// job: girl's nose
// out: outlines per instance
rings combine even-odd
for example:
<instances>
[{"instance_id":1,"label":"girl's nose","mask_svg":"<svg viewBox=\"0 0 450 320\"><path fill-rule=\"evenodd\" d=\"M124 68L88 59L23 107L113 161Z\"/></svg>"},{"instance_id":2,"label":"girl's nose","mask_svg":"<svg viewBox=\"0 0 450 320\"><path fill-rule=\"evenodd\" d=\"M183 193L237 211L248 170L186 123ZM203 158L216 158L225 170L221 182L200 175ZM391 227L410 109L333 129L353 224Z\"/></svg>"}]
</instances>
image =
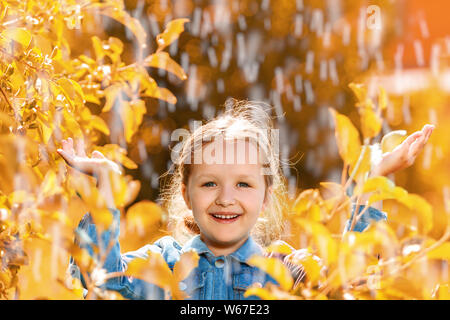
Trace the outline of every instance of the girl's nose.
<instances>
[{"instance_id":1,"label":"girl's nose","mask_svg":"<svg viewBox=\"0 0 450 320\"><path fill-rule=\"evenodd\" d=\"M225 187L221 189L216 199L215 203L218 205L225 206L234 205L236 202L234 194L232 188Z\"/></svg>"}]
</instances>

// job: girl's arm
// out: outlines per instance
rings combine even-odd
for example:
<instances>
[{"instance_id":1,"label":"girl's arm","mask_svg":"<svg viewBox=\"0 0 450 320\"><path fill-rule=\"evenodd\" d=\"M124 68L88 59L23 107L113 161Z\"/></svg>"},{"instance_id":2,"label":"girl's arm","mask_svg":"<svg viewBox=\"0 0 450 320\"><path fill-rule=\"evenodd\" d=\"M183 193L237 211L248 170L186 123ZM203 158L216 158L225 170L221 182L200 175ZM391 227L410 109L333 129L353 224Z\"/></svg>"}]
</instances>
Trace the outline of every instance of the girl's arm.
<instances>
[{"instance_id":1,"label":"girl's arm","mask_svg":"<svg viewBox=\"0 0 450 320\"><path fill-rule=\"evenodd\" d=\"M81 172L95 177L100 191L105 197L109 209L113 215L113 221L108 229L100 235L89 213L85 214L75 231L76 235L75 242L79 247L86 249L96 265L93 272L89 275L90 281L100 283L105 274L117 274L125 271L129 262L135 258L147 258L149 250L161 253L163 245L147 245L136 251L121 255L119 240L120 218L120 211L114 208L114 204L111 194L111 189L108 172L112 171L121 174L119 166L99 152L94 150L91 157L86 156L82 141L74 148L73 139L62 140L62 149L57 150L69 166ZM122 276L110 277L101 287L110 290L119 291L125 298L134 299L164 299L164 293L162 289L138 279ZM79 278L85 288L89 287L86 282L85 274L81 274L80 269L71 256L68 270L71 277Z\"/></svg>"},{"instance_id":2,"label":"girl's arm","mask_svg":"<svg viewBox=\"0 0 450 320\"><path fill-rule=\"evenodd\" d=\"M409 136L398 146L390 152L387 152L383 154L380 162L371 170L370 177L381 176L386 176L406 168L414 164L416 158L428 141L434 129L434 126L427 124L421 130L414 133ZM387 218L386 214L381 211L382 207L382 202L378 202L372 204L363 214L358 220L352 230L361 232L367 228L371 221L386 220ZM363 211L367 202L369 195L366 195L361 196L359 208L357 204L353 206L352 217L357 206L359 212ZM350 230L352 218L351 217L343 233Z\"/></svg>"},{"instance_id":3,"label":"girl's arm","mask_svg":"<svg viewBox=\"0 0 450 320\"><path fill-rule=\"evenodd\" d=\"M103 232L100 237L96 227L89 213L86 214L80 222L76 231L75 243L80 247L87 250L89 254L98 266L88 275L91 281L95 282L98 281L103 282L102 277L107 276L108 280L101 284L95 284L104 289L111 290L119 292L124 297L130 299L164 299L164 294L163 290L156 286L138 279L134 279L130 277L121 275L115 276L110 276L126 271L128 263L136 258L141 258L146 259L148 256L148 251L162 253L163 249L161 245L147 245L134 252L130 252L125 254L121 254L119 240L120 218L120 211L116 209L110 209L113 216L113 221L109 229ZM69 267L69 272L72 277L79 278L86 289L88 288L85 278L86 274L80 274L80 269L71 256ZM103 255L107 258L101 261Z\"/></svg>"}]
</instances>

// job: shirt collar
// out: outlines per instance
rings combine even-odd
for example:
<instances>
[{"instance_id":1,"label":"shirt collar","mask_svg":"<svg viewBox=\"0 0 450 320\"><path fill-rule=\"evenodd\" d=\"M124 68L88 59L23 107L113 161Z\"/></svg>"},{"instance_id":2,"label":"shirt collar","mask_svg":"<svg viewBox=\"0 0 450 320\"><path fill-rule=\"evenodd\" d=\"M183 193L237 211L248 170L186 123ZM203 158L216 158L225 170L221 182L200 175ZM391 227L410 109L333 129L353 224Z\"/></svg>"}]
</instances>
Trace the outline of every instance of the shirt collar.
<instances>
[{"instance_id":1,"label":"shirt collar","mask_svg":"<svg viewBox=\"0 0 450 320\"><path fill-rule=\"evenodd\" d=\"M251 236L250 236L242 246L238 248L235 252L231 253L229 256L239 261L244 263L253 255L262 255L263 251L260 245L255 242ZM204 254L208 256L214 257L214 255L204 242L200 239L200 235L196 235L187 242L183 247L181 251L184 252L194 249L199 255Z\"/></svg>"}]
</instances>

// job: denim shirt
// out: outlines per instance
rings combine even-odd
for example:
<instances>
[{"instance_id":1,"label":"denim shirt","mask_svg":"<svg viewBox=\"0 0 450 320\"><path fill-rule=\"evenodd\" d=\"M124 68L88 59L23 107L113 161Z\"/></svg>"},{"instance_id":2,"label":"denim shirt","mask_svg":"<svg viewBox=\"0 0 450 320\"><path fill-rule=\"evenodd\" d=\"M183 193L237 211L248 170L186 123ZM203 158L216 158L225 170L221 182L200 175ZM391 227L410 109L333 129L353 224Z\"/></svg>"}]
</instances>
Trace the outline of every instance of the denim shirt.
<instances>
[{"instance_id":1,"label":"denim shirt","mask_svg":"<svg viewBox=\"0 0 450 320\"><path fill-rule=\"evenodd\" d=\"M182 247L173 237L167 236L161 238L154 243L146 245L135 251L121 254L119 240L120 211L115 209L112 212L114 218L110 228L102 233L101 244L105 251L111 238L113 245L105 261L103 267L108 273L125 271L129 262L136 258L148 258L148 251L160 253L172 271L176 262L180 259L181 254L190 250L195 250L199 256L198 266L190 273L186 279L179 283L180 288L192 299L199 300L226 300L259 299L254 296L244 297L244 291L254 283L260 283L263 287L268 282L277 283L274 279L261 270L246 263L249 258L254 255L263 255L263 250L251 237L238 249L227 256L215 256L201 239L199 235L193 237ZM164 290L154 285L139 279L125 276L111 278L101 287L119 292L123 297L130 299L165 299ZM90 215L86 214L81 221L76 232L78 236L76 241L79 246L87 249L91 256L95 256L92 244L98 245L97 232ZM363 231L371 222L386 218L386 214L373 208L370 206L355 225L354 231ZM84 279L71 256L69 267L70 276L79 278L85 287ZM363 210L364 206L360 206L359 213ZM346 229L350 226L348 222Z\"/></svg>"}]
</instances>

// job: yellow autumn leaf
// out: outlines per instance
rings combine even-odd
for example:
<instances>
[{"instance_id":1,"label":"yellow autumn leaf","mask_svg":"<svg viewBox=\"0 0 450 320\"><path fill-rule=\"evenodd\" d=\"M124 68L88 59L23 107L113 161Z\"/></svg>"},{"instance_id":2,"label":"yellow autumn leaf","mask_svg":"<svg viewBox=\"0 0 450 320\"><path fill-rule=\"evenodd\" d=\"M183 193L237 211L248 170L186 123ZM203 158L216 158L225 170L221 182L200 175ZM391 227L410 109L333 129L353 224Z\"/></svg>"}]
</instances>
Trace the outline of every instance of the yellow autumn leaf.
<instances>
[{"instance_id":1,"label":"yellow autumn leaf","mask_svg":"<svg viewBox=\"0 0 450 320\"><path fill-rule=\"evenodd\" d=\"M113 107L117 97L118 97L122 90L121 86L116 84L108 87L102 92L104 92L105 100L106 100L102 110L102 112L106 112L110 111Z\"/></svg>"},{"instance_id":2,"label":"yellow autumn leaf","mask_svg":"<svg viewBox=\"0 0 450 320\"><path fill-rule=\"evenodd\" d=\"M89 270L93 267L94 263L94 259L92 257L89 253L88 250L80 247L76 244L72 243L68 246L68 252L70 253L78 267L82 270Z\"/></svg>"},{"instance_id":3,"label":"yellow autumn leaf","mask_svg":"<svg viewBox=\"0 0 450 320\"><path fill-rule=\"evenodd\" d=\"M119 7L115 4L111 5L111 3L94 3L89 6L89 8L100 9L98 12L103 15L107 16L119 22L129 29L134 35L138 41L140 48L146 48L147 34L145 31L139 20L133 17L126 11Z\"/></svg>"},{"instance_id":4,"label":"yellow autumn leaf","mask_svg":"<svg viewBox=\"0 0 450 320\"><path fill-rule=\"evenodd\" d=\"M363 84L351 83L348 85L358 99L358 103L363 103L366 101L367 97L367 91L366 87Z\"/></svg>"},{"instance_id":5,"label":"yellow autumn leaf","mask_svg":"<svg viewBox=\"0 0 450 320\"><path fill-rule=\"evenodd\" d=\"M390 132L384 136L383 137L381 141L381 148L383 153L390 152L393 150L405 140L407 136L407 132L404 130L398 130Z\"/></svg>"},{"instance_id":6,"label":"yellow autumn leaf","mask_svg":"<svg viewBox=\"0 0 450 320\"><path fill-rule=\"evenodd\" d=\"M0 36L8 41L14 41L19 43L26 49L30 45L32 38L32 36L30 32L24 28L10 28L1 32Z\"/></svg>"},{"instance_id":7,"label":"yellow autumn leaf","mask_svg":"<svg viewBox=\"0 0 450 320\"><path fill-rule=\"evenodd\" d=\"M323 259L329 265L335 262L337 258L337 253L338 247L335 239L333 239L329 231L323 224L309 220L300 218L296 218L294 221L305 231L308 236L312 238L313 242L318 249L319 257Z\"/></svg>"},{"instance_id":8,"label":"yellow autumn leaf","mask_svg":"<svg viewBox=\"0 0 450 320\"><path fill-rule=\"evenodd\" d=\"M129 169L135 169L138 167L136 163L126 156L126 150L115 144L107 144L103 146L97 146L93 149L99 151L105 155L105 157L113 161L121 163L124 166Z\"/></svg>"},{"instance_id":9,"label":"yellow autumn leaf","mask_svg":"<svg viewBox=\"0 0 450 320\"><path fill-rule=\"evenodd\" d=\"M359 108L360 117L361 121L361 128L363 135L365 139L374 137L378 135L381 130L382 126L382 120L380 116L375 112L373 102L368 98L365 104Z\"/></svg>"},{"instance_id":10,"label":"yellow autumn leaf","mask_svg":"<svg viewBox=\"0 0 450 320\"><path fill-rule=\"evenodd\" d=\"M271 291L265 288L262 288L258 286L252 286L245 291L244 296L244 297L255 296L256 296L263 300L278 300L278 297L274 294L271 293Z\"/></svg>"},{"instance_id":11,"label":"yellow autumn leaf","mask_svg":"<svg viewBox=\"0 0 450 320\"><path fill-rule=\"evenodd\" d=\"M143 95L159 99L167 102L171 104L176 104L177 100L177 99L174 94L170 92L167 88L157 87L159 86L155 86L153 87L148 87L143 93Z\"/></svg>"},{"instance_id":12,"label":"yellow autumn leaf","mask_svg":"<svg viewBox=\"0 0 450 320\"><path fill-rule=\"evenodd\" d=\"M173 272L174 278L175 281L178 282L183 280L186 279L191 272L193 270L198 266L199 256L195 251L187 251L182 254L181 253L180 260L175 263Z\"/></svg>"},{"instance_id":13,"label":"yellow autumn leaf","mask_svg":"<svg viewBox=\"0 0 450 320\"><path fill-rule=\"evenodd\" d=\"M359 134L357 130L351 122L349 118L341 114L330 108L330 111L334 119L335 123L335 134L337 142L339 153L345 164L354 165L357 161L359 157L361 150L361 144Z\"/></svg>"},{"instance_id":14,"label":"yellow autumn leaf","mask_svg":"<svg viewBox=\"0 0 450 320\"><path fill-rule=\"evenodd\" d=\"M164 259L161 254L152 251L148 251L148 256L146 259L140 258L135 258L129 263L125 272L125 275L137 278L156 285L157 286L164 289L170 289L172 285L173 281L173 277L172 273Z\"/></svg>"},{"instance_id":15,"label":"yellow autumn leaf","mask_svg":"<svg viewBox=\"0 0 450 320\"><path fill-rule=\"evenodd\" d=\"M162 210L160 206L153 202L146 200L144 200L134 204L127 210L126 219L127 223L127 227L131 232L135 231L139 235L149 234L153 231L157 229L162 218Z\"/></svg>"},{"instance_id":16,"label":"yellow autumn leaf","mask_svg":"<svg viewBox=\"0 0 450 320\"><path fill-rule=\"evenodd\" d=\"M267 247L265 249L266 252L269 253L277 253L285 255L288 255L292 253L294 249L294 248L285 242L281 240L276 240Z\"/></svg>"},{"instance_id":17,"label":"yellow autumn leaf","mask_svg":"<svg viewBox=\"0 0 450 320\"><path fill-rule=\"evenodd\" d=\"M430 259L449 260L450 262L450 241L449 243L448 241L443 243L437 247L427 252L427 257Z\"/></svg>"},{"instance_id":18,"label":"yellow autumn leaf","mask_svg":"<svg viewBox=\"0 0 450 320\"><path fill-rule=\"evenodd\" d=\"M450 300L450 285L448 284L439 284L435 290L434 295L433 297L439 300Z\"/></svg>"},{"instance_id":19,"label":"yellow autumn leaf","mask_svg":"<svg viewBox=\"0 0 450 320\"><path fill-rule=\"evenodd\" d=\"M41 187L40 189L42 196L46 197L54 195L63 191L62 187L58 184L57 177L55 171L51 170L49 170L46 174L42 183L41 182Z\"/></svg>"},{"instance_id":20,"label":"yellow autumn leaf","mask_svg":"<svg viewBox=\"0 0 450 320\"><path fill-rule=\"evenodd\" d=\"M159 51L155 53L148 56L144 61L144 65L150 67L158 68L163 69L175 75L182 80L184 80L187 78L186 74L183 69L178 63L171 59L168 53L163 51Z\"/></svg>"},{"instance_id":21,"label":"yellow autumn leaf","mask_svg":"<svg viewBox=\"0 0 450 320\"><path fill-rule=\"evenodd\" d=\"M387 107L388 99L386 91L383 87L380 86L379 89L378 102L378 106L381 111L385 110Z\"/></svg>"},{"instance_id":22,"label":"yellow autumn leaf","mask_svg":"<svg viewBox=\"0 0 450 320\"><path fill-rule=\"evenodd\" d=\"M292 288L293 284L293 279L289 271L283 263L279 259L275 258L268 258L256 255L254 255L247 260L247 263L260 269L268 274L274 279L275 279L283 290L288 291Z\"/></svg>"},{"instance_id":23,"label":"yellow autumn leaf","mask_svg":"<svg viewBox=\"0 0 450 320\"><path fill-rule=\"evenodd\" d=\"M387 199L383 201L383 210L387 212L389 221L392 225L413 227L412 228L421 234L426 234L433 228L433 214L431 205L426 200L419 196L414 194L408 194L399 198L392 197L391 199Z\"/></svg>"},{"instance_id":24,"label":"yellow autumn leaf","mask_svg":"<svg viewBox=\"0 0 450 320\"><path fill-rule=\"evenodd\" d=\"M156 39L157 41L158 47L157 51L160 51L171 44L174 41L178 39L180 34L184 31L184 24L189 21L189 19L183 18L179 19L176 19L169 22L166 27L163 33L159 34Z\"/></svg>"},{"instance_id":25,"label":"yellow autumn leaf","mask_svg":"<svg viewBox=\"0 0 450 320\"><path fill-rule=\"evenodd\" d=\"M145 103L142 99L129 102L123 102L119 112L123 123L125 136L127 142L130 142L133 136L137 131L143 119L143 117L147 110L146 109Z\"/></svg>"},{"instance_id":26,"label":"yellow autumn leaf","mask_svg":"<svg viewBox=\"0 0 450 320\"><path fill-rule=\"evenodd\" d=\"M92 127L105 134L106 135L110 135L110 131L108 126L104 120L101 117L94 115L91 116L91 121L89 122Z\"/></svg>"},{"instance_id":27,"label":"yellow autumn leaf","mask_svg":"<svg viewBox=\"0 0 450 320\"><path fill-rule=\"evenodd\" d=\"M406 202L406 197L408 197L408 192L402 188L397 186L390 180L386 177L382 176L377 176L368 179L364 184L362 188L362 193L373 193L369 198L368 203L369 205L375 202L383 200L392 199L396 199L403 202ZM355 188L355 193L359 194L361 193L359 188Z\"/></svg>"},{"instance_id":28,"label":"yellow autumn leaf","mask_svg":"<svg viewBox=\"0 0 450 320\"><path fill-rule=\"evenodd\" d=\"M350 176L354 177L354 180L357 181L361 178L364 177L370 171L371 167L371 154L372 152L369 146L365 145L361 147L361 150L360 157L356 163L352 164L349 168Z\"/></svg>"}]
</instances>

